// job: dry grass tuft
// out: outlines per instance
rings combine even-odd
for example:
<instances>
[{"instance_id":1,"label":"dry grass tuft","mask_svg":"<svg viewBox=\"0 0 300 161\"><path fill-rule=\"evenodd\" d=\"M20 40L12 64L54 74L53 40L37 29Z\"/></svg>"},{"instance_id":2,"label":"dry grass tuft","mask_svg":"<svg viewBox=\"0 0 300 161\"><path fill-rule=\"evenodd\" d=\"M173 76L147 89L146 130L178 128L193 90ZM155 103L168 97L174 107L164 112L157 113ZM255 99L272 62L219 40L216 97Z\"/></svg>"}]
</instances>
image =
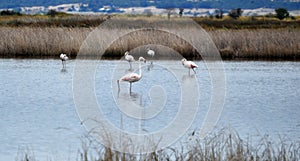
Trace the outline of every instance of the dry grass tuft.
<instances>
[{"instance_id":1,"label":"dry grass tuft","mask_svg":"<svg viewBox=\"0 0 300 161\"><path fill-rule=\"evenodd\" d=\"M273 141L267 134L253 143L247 139L245 140L239 136L237 132L229 128L225 128L214 134L212 134L204 139L200 139L197 134L188 136L186 141L180 145L176 145L175 147L170 147L160 150L156 150L152 152L143 154L132 154L115 151L98 143L94 138L89 135L82 137L82 147L78 150L77 159L79 161L118 161L116 160L125 161L154 161L165 160L188 161L194 161L192 160L202 161L267 161L275 160L280 161L293 161L300 160L300 142L293 142L281 139L283 138L276 139L280 141ZM36 160L32 151L27 149L19 150L18 154L17 161L32 161Z\"/></svg>"}]
</instances>

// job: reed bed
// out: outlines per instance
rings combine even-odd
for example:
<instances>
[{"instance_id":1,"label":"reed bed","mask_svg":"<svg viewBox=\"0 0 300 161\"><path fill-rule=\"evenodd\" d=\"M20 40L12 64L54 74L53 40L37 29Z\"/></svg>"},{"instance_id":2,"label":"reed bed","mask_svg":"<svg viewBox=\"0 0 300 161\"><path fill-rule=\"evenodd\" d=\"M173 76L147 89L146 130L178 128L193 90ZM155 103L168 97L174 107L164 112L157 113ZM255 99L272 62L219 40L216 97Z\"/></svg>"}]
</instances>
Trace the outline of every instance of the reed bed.
<instances>
[{"instance_id":1,"label":"reed bed","mask_svg":"<svg viewBox=\"0 0 300 161\"><path fill-rule=\"evenodd\" d=\"M241 30L227 29L216 29L207 31L213 41L224 59L284 59L295 60L300 59L300 29L286 29L245 29ZM0 26L0 57L56 57L61 53L66 53L73 57L77 56L81 46L84 41L88 36L90 32L98 28L95 27L60 27L56 26L44 27L30 26L14 27ZM157 44L169 47L188 58L201 58L195 49L188 42L177 36L166 32L155 30L143 30L131 33L120 38L113 42L106 50L104 56L107 57L119 57L123 56L124 52L148 44ZM129 24L136 23L138 28L139 24L149 24L153 23L163 25L167 23L165 19L153 18L149 19L141 18L135 18L129 21L122 19L119 21L128 21ZM126 23L120 23L120 25L114 27L106 28L107 35L113 35L117 32L122 32L126 30ZM181 19L173 20L172 28L179 30L192 28ZM97 56L99 49L91 47L88 54L91 56ZM167 55L164 51L156 53L161 56ZM99 37L100 41L105 41L105 37ZM188 35L192 35L186 30ZM96 45L101 47L101 44Z\"/></svg>"},{"instance_id":2,"label":"reed bed","mask_svg":"<svg viewBox=\"0 0 300 161\"><path fill-rule=\"evenodd\" d=\"M227 59L284 59L295 60L300 58L300 30L271 29L262 29L250 30L216 30L208 31L208 33L218 49L220 53L222 58ZM170 47L175 50L181 54L185 57L192 58L198 58L197 56L198 54L189 43L176 36L167 33L155 31L143 31L128 35L124 37L120 40L113 43L111 48L108 49L108 52L111 56L114 53L123 53L127 50L129 50L141 45L150 44L159 44ZM163 51L161 53L172 55ZM124 48L120 48L122 45Z\"/></svg>"},{"instance_id":3,"label":"reed bed","mask_svg":"<svg viewBox=\"0 0 300 161\"><path fill-rule=\"evenodd\" d=\"M86 28L82 28L50 27L1 27L0 32L0 52L3 57L52 57L60 54L61 53L67 53L73 56L76 56L81 44L92 29Z\"/></svg>"},{"instance_id":4,"label":"reed bed","mask_svg":"<svg viewBox=\"0 0 300 161\"><path fill-rule=\"evenodd\" d=\"M174 58L176 52L177 52L186 57L195 58L199 57L196 51L189 43L174 35L167 32L162 31L150 30L142 30L126 35L119 40L113 42L109 48L105 51L104 57L112 56L117 57L123 56L123 54L126 51L138 48L141 48L138 50L132 50L132 54L137 56L143 56L147 51L148 46L156 52L156 58Z\"/></svg>"},{"instance_id":5,"label":"reed bed","mask_svg":"<svg viewBox=\"0 0 300 161\"><path fill-rule=\"evenodd\" d=\"M210 135L204 139L199 138L196 133L187 135L185 140L179 145L171 146L164 149L159 149L152 152L141 154L132 154L115 151L98 143L91 136L84 136L82 140L82 146L78 151L76 160L81 161L154 161L163 160L186 161L191 161L195 160L200 161L272 161L270 160L279 161L293 161L300 160L300 141L291 141L280 138L275 141L267 135L263 136L255 142L247 138L245 139L241 138L237 132L229 128L224 129L219 131L215 134ZM27 161L31 161L36 160L33 152L26 150L18 153L18 160Z\"/></svg>"},{"instance_id":6,"label":"reed bed","mask_svg":"<svg viewBox=\"0 0 300 161\"><path fill-rule=\"evenodd\" d=\"M221 54L223 58L233 59L234 58L259 59L299 59L300 55L300 30L274 29L257 29L255 30L220 30L210 31L209 33L211 37L215 43Z\"/></svg>"}]
</instances>

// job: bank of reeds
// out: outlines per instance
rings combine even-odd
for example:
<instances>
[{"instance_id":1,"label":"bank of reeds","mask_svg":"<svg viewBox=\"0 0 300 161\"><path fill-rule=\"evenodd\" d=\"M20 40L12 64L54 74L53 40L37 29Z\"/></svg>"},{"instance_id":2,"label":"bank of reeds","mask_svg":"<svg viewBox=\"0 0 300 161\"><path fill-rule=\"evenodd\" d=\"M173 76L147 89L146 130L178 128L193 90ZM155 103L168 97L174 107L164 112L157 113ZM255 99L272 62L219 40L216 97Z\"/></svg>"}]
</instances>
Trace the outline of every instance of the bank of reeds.
<instances>
[{"instance_id":1,"label":"bank of reeds","mask_svg":"<svg viewBox=\"0 0 300 161\"><path fill-rule=\"evenodd\" d=\"M190 134L185 141L182 141L180 145L171 146L164 149L156 150L155 151L142 154L132 154L115 151L98 143L90 136L84 137L81 148L78 152L76 160L83 161L127 161L156 161L160 160L189 161L197 160L198 161L295 161L300 160L300 142L287 140L286 138L281 138L274 140L267 135L261 137L253 141L248 138L245 139L240 137L238 133L230 129L226 128L201 140L194 132L194 135ZM33 152L28 150L24 152L19 152L17 160L32 161L36 159Z\"/></svg>"},{"instance_id":2,"label":"bank of reeds","mask_svg":"<svg viewBox=\"0 0 300 161\"><path fill-rule=\"evenodd\" d=\"M72 55L76 55L79 49L81 44L92 29L86 28L77 28L55 27L1 27L0 32L0 54L4 57L53 57L62 53L67 53Z\"/></svg>"},{"instance_id":3,"label":"bank of reeds","mask_svg":"<svg viewBox=\"0 0 300 161\"><path fill-rule=\"evenodd\" d=\"M33 15L12 16L0 16L0 26L9 27L95 27L99 25L111 17L112 16L98 15L75 15L63 14L55 17L41 15L37 15L33 16Z\"/></svg>"},{"instance_id":4,"label":"bank of reeds","mask_svg":"<svg viewBox=\"0 0 300 161\"><path fill-rule=\"evenodd\" d=\"M219 50L223 58L231 59L235 58L254 59L291 59L291 60L300 58L300 30L274 29L258 29L254 30L215 30L209 32L212 38Z\"/></svg>"},{"instance_id":5,"label":"bank of reeds","mask_svg":"<svg viewBox=\"0 0 300 161\"><path fill-rule=\"evenodd\" d=\"M216 29L207 31L211 38L218 48L222 58L227 59L286 59L293 60L300 59L300 29L285 29L245 29L241 30L229 29ZM61 52L66 53L73 57L77 55L81 45L87 37L96 27L59 27L50 25L50 27L25 26L19 27L14 27L0 26L0 57L57 57ZM193 58L199 58L199 56L193 47L188 42L177 36L169 33L155 30L144 30L134 32L116 40L111 45L105 52L105 57L121 57L126 50L131 50L142 45L153 44L157 44L170 47L186 57ZM191 27L178 20L173 20L172 27L178 30ZM107 35L113 35L117 32L122 32L122 26L106 29ZM143 18L129 21L128 24L137 23L149 23L147 19ZM149 20L158 24L163 24L165 20L153 18ZM96 48L90 50L88 54L96 56L98 52ZM157 54L166 55L166 53L161 53L157 52ZM124 26L124 30L129 29ZM98 39L104 39L102 36ZM193 33L186 33L191 35Z\"/></svg>"}]
</instances>

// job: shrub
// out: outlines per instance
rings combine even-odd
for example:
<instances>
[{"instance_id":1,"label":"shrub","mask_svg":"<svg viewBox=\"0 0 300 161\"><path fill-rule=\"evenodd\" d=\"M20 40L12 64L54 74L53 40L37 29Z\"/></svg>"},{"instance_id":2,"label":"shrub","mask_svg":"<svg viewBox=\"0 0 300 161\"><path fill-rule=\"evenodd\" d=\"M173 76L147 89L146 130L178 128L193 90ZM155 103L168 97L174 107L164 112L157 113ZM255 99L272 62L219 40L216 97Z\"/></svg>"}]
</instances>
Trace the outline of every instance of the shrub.
<instances>
[{"instance_id":1,"label":"shrub","mask_svg":"<svg viewBox=\"0 0 300 161\"><path fill-rule=\"evenodd\" d=\"M2 16L13 15L22 15L18 12L13 11L15 10L4 10L0 12L1 17Z\"/></svg>"},{"instance_id":2,"label":"shrub","mask_svg":"<svg viewBox=\"0 0 300 161\"><path fill-rule=\"evenodd\" d=\"M276 17L281 20L283 20L285 18L289 17L289 12L284 8L279 8L275 10L276 14Z\"/></svg>"},{"instance_id":3,"label":"shrub","mask_svg":"<svg viewBox=\"0 0 300 161\"><path fill-rule=\"evenodd\" d=\"M51 10L48 11L47 15L52 16L50 17L55 17L57 13L56 11L51 9Z\"/></svg>"},{"instance_id":4,"label":"shrub","mask_svg":"<svg viewBox=\"0 0 300 161\"><path fill-rule=\"evenodd\" d=\"M236 19L240 17L242 15L242 11L241 8L236 8L238 9L232 9L229 13L228 15L232 18Z\"/></svg>"}]
</instances>

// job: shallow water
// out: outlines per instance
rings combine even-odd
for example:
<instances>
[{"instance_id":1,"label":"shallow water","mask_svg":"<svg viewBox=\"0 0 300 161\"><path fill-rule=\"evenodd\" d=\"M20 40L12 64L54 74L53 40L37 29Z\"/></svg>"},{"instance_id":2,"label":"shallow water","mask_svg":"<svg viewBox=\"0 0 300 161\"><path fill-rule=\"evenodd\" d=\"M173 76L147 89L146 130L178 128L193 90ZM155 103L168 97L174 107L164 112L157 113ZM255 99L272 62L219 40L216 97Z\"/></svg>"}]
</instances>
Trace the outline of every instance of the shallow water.
<instances>
[{"instance_id":1,"label":"shallow water","mask_svg":"<svg viewBox=\"0 0 300 161\"><path fill-rule=\"evenodd\" d=\"M207 65L202 61L195 62L199 65L196 76L191 70L191 75L188 75L188 70L183 68L180 61L154 61L152 66L149 61L142 66L143 77L139 82L133 83L131 96L129 92L129 84L125 82L120 83L120 93L118 93L116 80L129 71L129 66L127 62L115 60L94 61L90 60L78 60L77 64L74 60L68 61L66 69L62 69L61 61L49 59L0 59L0 84L1 88L0 107L0 152L1 160L13 160L21 156L23 151L31 153L39 160L73 160L78 157L78 151L81 147L81 139L87 132L75 106L74 87L74 76L76 72L76 65L81 64L96 64L92 82L95 98L106 119L110 122L110 126L124 130L129 133L154 133L168 126L176 117L181 105L187 108L192 108L195 102L199 103L198 110L190 127L182 122L178 128L188 128L187 133L200 129L206 115L209 110L212 90L217 87L213 85ZM300 62L243 61L223 61L225 74L226 92L223 110L214 131L229 126L238 132L240 136L253 138L267 134L274 137L283 136L292 141L300 140ZM142 108L141 119L135 119L123 113L127 106L130 102ZM182 103L182 92L195 89L200 95L194 95L190 92L186 92L187 97L193 102ZM153 117L145 118L151 108L157 111ZM182 116L188 118L192 114L187 111ZM139 64L135 63L134 67L135 71ZM218 68L214 68L215 71L223 71ZM196 80L196 86L191 85Z\"/></svg>"}]
</instances>

